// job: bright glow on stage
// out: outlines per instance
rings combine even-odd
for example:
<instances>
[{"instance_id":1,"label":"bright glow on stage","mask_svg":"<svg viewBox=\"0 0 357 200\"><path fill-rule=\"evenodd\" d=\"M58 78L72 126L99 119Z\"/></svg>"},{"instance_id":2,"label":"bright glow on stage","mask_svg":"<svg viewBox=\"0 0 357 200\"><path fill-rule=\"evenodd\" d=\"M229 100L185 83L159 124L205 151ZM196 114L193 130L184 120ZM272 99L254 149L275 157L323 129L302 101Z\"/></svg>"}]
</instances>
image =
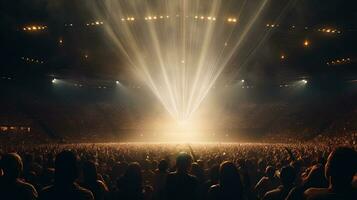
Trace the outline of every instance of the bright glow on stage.
<instances>
[{"instance_id":1,"label":"bright glow on stage","mask_svg":"<svg viewBox=\"0 0 357 200\"><path fill-rule=\"evenodd\" d=\"M124 56L134 73L140 77L150 89L168 112L177 122L178 126L186 126L205 98L228 63L241 47L250 31L260 15L268 0L262 0L253 2L245 1L209 0L205 1L195 0L172 0L168 1L162 0L152 1L132 0L128 1L122 0L104 0L102 1L95 1L93 9L99 19L107 19L109 23L104 24L106 34L108 35L112 44L117 48L119 56ZM229 16L228 22L236 22L227 24L227 16Z\"/></svg>"}]
</instances>

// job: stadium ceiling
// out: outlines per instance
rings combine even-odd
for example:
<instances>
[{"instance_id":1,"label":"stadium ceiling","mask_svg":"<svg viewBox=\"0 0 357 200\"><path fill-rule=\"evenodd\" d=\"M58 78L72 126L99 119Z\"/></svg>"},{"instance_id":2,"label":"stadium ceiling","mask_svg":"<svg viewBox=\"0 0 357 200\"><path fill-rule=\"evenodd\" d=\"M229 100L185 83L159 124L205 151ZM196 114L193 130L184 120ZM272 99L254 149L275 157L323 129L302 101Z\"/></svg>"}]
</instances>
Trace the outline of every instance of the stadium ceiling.
<instances>
[{"instance_id":1,"label":"stadium ceiling","mask_svg":"<svg viewBox=\"0 0 357 200\"><path fill-rule=\"evenodd\" d=\"M223 77L231 76L231 80L239 80L243 78L254 80L275 80L294 79L307 76L335 76L340 79L355 79L357 57L356 52L357 38L355 37L357 29L357 21L356 2L352 0L344 1L327 0L313 1L306 0L290 1L291 5L281 18L283 6L280 0L272 0L269 4L262 18L257 23L254 33L261 42L247 54L235 56L223 73ZM8 75L25 76L32 75L48 77L53 74L73 79L94 78L102 78L116 80L131 79L125 66L125 61L109 48L107 42L103 37L103 25L107 24L106 19L95 19L86 8L86 1L52 1L38 0L32 1L23 0L2 2L0 8L1 41L2 45L1 61L3 66L0 70L0 75ZM220 20L228 25L235 20L239 27L239 19L234 17L234 13L228 13L227 16L217 16L216 21ZM144 20L144 16L135 16L135 21Z\"/></svg>"}]
</instances>

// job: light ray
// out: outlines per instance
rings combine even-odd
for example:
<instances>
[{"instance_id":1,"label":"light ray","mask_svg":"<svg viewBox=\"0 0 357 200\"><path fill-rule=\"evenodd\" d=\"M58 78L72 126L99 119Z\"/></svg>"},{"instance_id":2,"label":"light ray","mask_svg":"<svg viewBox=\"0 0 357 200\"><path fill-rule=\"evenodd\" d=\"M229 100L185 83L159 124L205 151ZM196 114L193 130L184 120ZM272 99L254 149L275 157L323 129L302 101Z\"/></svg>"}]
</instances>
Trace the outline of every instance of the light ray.
<instances>
[{"instance_id":1,"label":"light ray","mask_svg":"<svg viewBox=\"0 0 357 200\"><path fill-rule=\"evenodd\" d=\"M197 110L228 63L240 49L264 8L268 0L261 0L257 2L229 0L155 0L151 1L135 0L105 0L94 2L93 9L98 18L105 18L110 22L104 24L105 32L113 45L118 51L118 57L124 57L135 74L139 75L168 112L175 120L183 122L188 121ZM238 21L234 23L226 23L227 12ZM245 14L243 11L248 8L256 8ZM246 19L247 23L241 25L241 18ZM125 20L132 18L136 20Z\"/></svg>"}]
</instances>

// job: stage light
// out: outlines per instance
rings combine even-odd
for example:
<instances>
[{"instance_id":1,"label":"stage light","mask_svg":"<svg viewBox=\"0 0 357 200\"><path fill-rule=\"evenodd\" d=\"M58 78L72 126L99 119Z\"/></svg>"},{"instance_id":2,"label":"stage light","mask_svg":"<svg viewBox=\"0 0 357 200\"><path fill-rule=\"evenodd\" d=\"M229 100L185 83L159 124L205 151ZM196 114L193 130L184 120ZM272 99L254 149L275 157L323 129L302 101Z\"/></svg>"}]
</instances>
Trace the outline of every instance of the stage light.
<instances>
[{"instance_id":1,"label":"stage light","mask_svg":"<svg viewBox=\"0 0 357 200\"><path fill-rule=\"evenodd\" d=\"M304 79L301 81L305 84L309 83L308 82L306 79Z\"/></svg>"},{"instance_id":2,"label":"stage light","mask_svg":"<svg viewBox=\"0 0 357 200\"><path fill-rule=\"evenodd\" d=\"M53 78L51 82L54 84L58 81L57 80L56 78Z\"/></svg>"},{"instance_id":3,"label":"stage light","mask_svg":"<svg viewBox=\"0 0 357 200\"><path fill-rule=\"evenodd\" d=\"M243 83L246 81L243 79L240 81Z\"/></svg>"},{"instance_id":4,"label":"stage light","mask_svg":"<svg viewBox=\"0 0 357 200\"><path fill-rule=\"evenodd\" d=\"M281 55L280 59L281 58L283 61L285 59L285 55Z\"/></svg>"},{"instance_id":5,"label":"stage light","mask_svg":"<svg viewBox=\"0 0 357 200\"><path fill-rule=\"evenodd\" d=\"M116 81L117 86L119 84L121 83L118 81Z\"/></svg>"},{"instance_id":6,"label":"stage light","mask_svg":"<svg viewBox=\"0 0 357 200\"><path fill-rule=\"evenodd\" d=\"M310 45L310 42L307 40L305 40L303 44L306 48L307 47Z\"/></svg>"}]
</instances>

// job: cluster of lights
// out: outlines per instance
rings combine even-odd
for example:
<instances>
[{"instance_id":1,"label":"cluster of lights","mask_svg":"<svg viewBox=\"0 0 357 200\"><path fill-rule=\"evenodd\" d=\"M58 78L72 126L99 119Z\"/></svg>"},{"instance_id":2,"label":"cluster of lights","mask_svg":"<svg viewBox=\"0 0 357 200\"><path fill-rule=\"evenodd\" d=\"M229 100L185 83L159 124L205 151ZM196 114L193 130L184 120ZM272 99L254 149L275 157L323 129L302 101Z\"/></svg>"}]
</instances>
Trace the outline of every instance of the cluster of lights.
<instances>
[{"instance_id":1,"label":"cluster of lights","mask_svg":"<svg viewBox=\"0 0 357 200\"><path fill-rule=\"evenodd\" d=\"M94 21L96 22L87 23L86 26L97 26L102 25L105 23L102 21Z\"/></svg>"},{"instance_id":2,"label":"cluster of lights","mask_svg":"<svg viewBox=\"0 0 357 200\"><path fill-rule=\"evenodd\" d=\"M280 88L289 87L294 87L303 85L307 85L309 81L307 79L303 79L296 82L290 84L284 83L286 84L280 84L279 86ZM246 81L243 79L239 81L242 85L240 87L243 89L252 89L256 87L252 85L245 85ZM127 85L126 87L128 88L139 89L142 87L138 85ZM94 88L101 89L106 89L109 87L100 85L99 86L95 86ZM59 79L54 78L50 81L54 84L55 84L59 83ZM81 87L85 86L82 84L76 83L72 85L76 87ZM113 82L119 86L123 84L119 81L117 80ZM225 87L228 87L233 86L235 85L225 85ZM10 80L12 78L2 77L4 79L8 79ZM212 88L216 88L215 86ZM109 88L111 88L110 85Z\"/></svg>"},{"instance_id":3,"label":"cluster of lights","mask_svg":"<svg viewBox=\"0 0 357 200\"><path fill-rule=\"evenodd\" d=\"M279 27L279 24L268 24L270 23L266 24L266 27L270 28L274 28Z\"/></svg>"},{"instance_id":4,"label":"cluster of lights","mask_svg":"<svg viewBox=\"0 0 357 200\"><path fill-rule=\"evenodd\" d=\"M341 31L336 29L326 28L322 28L317 30L320 32L322 32L332 34L341 34Z\"/></svg>"},{"instance_id":5,"label":"cluster of lights","mask_svg":"<svg viewBox=\"0 0 357 200\"><path fill-rule=\"evenodd\" d=\"M279 87L281 88L285 87L289 87L291 85L285 84L280 84Z\"/></svg>"},{"instance_id":6,"label":"cluster of lights","mask_svg":"<svg viewBox=\"0 0 357 200\"><path fill-rule=\"evenodd\" d=\"M194 16L194 19L198 20L196 19L205 20L212 21L216 21L216 17L208 16L196 16L198 15Z\"/></svg>"},{"instance_id":7,"label":"cluster of lights","mask_svg":"<svg viewBox=\"0 0 357 200\"><path fill-rule=\"evenodd\" d=\"M347 64L351 62L351 59L349 58L341 58L343 59L338 59L330 61L325 64L329 65L338 65Z\"/></svg>"},{"instance_id":8,"label":"cluster of lights","mask_svg":"<svg viewBox=\"0 0 357 200\"><path fill-rule=\"evenodd\" d=\"M22 28L24 29L22 30L27 31L40 31L48 28L46 27L48 26L27 26Z\"/></svg>"},{"instance_id":9,"label":"cluster of lights","mask_svg":"<svg viewBox=\"0 0 357 200\"><path fill-rule=\"evenodd\" d=\"M82 86L84 85L80 84L75 83L74 86L77 87L84 87Z\"/></svg>"},{"instance_id":10,"label":"cluster of lights","mask_svg":"<svg viewBox=\"0 0 357 200\"><path fill-rule=\"evenodd\" d=\"M42 64L45 62L42 60L40 60L32 58L25 57L21 57L21 59L29 63L35 63Z\"/></svg>"},{"instance_id":11,"label":"cluster of lights","mask_svg":"<svg viewBox=\"0 0 357 200\"><path fill-rule=\"evenodd\" d=\"M242 86L242 89L250 89L254 88L254 86L250 86L248 85L246 86Z\"/></svg>"},{"instance_id":12,"label":"cluster of lights","mask_svg":"<svg viewBox=\"0 0 357 200\"><path fill-rule=\"evenodd\" d=\"M0 132L16 131L17 132L31 132L31 127L25 126L15 126L1 125L0 128Z\"/></svg>"},{"instance_id":13,"label":"cluster of lights","mask_svg":"<svg viewBox=\"0 0 357 200\"><path fill-rule=\"evenodd\" d=\"M153 20L162 19L166 18L167 19L171 17L167 15L168 16L159 15L161 16L148 16L144 18L145 20L149 21Z\"/></svg>"},{"instance_id":14,"label":"cluster of lights","mask_svg":"<svg viewBox=\"0 0 357 200\"><path fill-rule=\"evenodd\" d=\"M289 87L295 87L308 84L308 80L304 79L303 79L299 81L291 84L280 84L279 86L280 88Z\"/></svg>"},{"instance_id":15,"label":"cluster of lights","mask_svg":"<svg viewBox=\"0 0 357 200\"><path fill-rule=\"evenodd\" d=\"M237 19L235 18L228 18L227 21L228 22L232 23L236 23L237 21Z\"/></svg>"},{"instance_id":16,"label":"cluster of lights","mask_svg":"<svg viewBox=\"0 0 357 200\"><path fill-rule=\"evenodd\" d=\"M121 21L133 21L136 19L133 17L129 17L125 18L121 18Z\"/></svg>"},{"instance_id":17,"label":"cluster of lights","mask_svg":"<svg viewBox=\"0 0 357 200\"><path fill-rule=\"evenodd\" d=\"M47 26L27 26L22 28L25 31L36 31L43 30L47 28ZM321 28L317 31L332 34L341 34L341 31L337 29L329 28ZM165 16L163 15L158 16L154 15L155 16L148 16L144 18L147 22L148 21L163 19L167 19L171 17L168 15ZM202 16L196 15L192 17L197 20L201 20L216 21L217 18L212 16ZM94 22L86 23L86 26L95 26L102 25L105 23L102 21L96 21ZM237 23L238 19L234 17L229 17L225 20L229 23ZM124 18L121 18L121 21L134 21L137 19L136 18L132 16ZM272 24L268 23L267 22L266 27L271 28L277 28L281 25L277 24ZM73 23L67 23L63 26L68 27L72 27ZM296 27L297 26L293 25L292 24L291 29L295 29ZM304 27L305 30L308 30L308 26ZM180 15L176 15L177 18ZM309 45L305 45L303 46L307 46ZM185 17L188 18L188 16Z\"/></svg>"},{"instance_id":18,"label":"cluster of lights","mask_svg":"<svg viewBox=\"0 0 357 200\"><path fill-rule=\"evenodd\" d=\"M6 80L12 80L12 78L10 77L2 76L1 79Z\"/></svg>"}]
</instances>

